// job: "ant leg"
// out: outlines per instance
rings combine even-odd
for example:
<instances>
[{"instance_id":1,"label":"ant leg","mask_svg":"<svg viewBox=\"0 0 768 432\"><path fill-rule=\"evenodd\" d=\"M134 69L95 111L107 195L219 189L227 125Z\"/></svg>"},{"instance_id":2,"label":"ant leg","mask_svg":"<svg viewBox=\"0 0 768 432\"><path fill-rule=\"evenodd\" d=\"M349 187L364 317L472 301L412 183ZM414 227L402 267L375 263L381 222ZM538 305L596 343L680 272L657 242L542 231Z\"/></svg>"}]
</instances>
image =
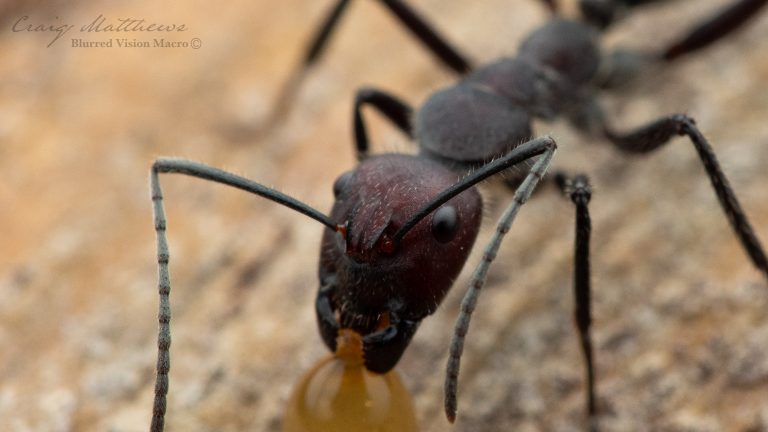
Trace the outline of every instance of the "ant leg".
<instances>
[{"instance_id":1,"label":"ant leg","mask_svg":"<svg viewBox=\"0 0 768 432\"><path fill-rule=\"evenodd\" d=\"M659 54L660 58L666 61L670 61L689 53L705 47L737 29L753 16L764 6L768 4L768 0L740 0L722 9L709 19L699 24L684 37L673 43Z\"/></svg>"},{"instance_id":2,"label":"ant leg","mask_svg":"<svg viewBox=\"0 0 768 432\"><path fill-rule=\"evenodd\" d=\"M703 48L736 30L768 3L768 0L741 0L718 12L715 16L700 24L683 37L666 48L658 52L654 51L644 51L618 48L605 56L601 65L597 82L599 87L607 89L620 87L633 80L648 68L660 62L672 61L682 56ZM607 0L588 0L603 4ZM635 6L634 3L627 6Z\"/></svg>"},{"instance_id":3,"label":"ant leg","mask_svg":"<svg viewBox=\"0 0 768 432\"><path fill-rule=\"evenodd\" d=\"M753 263L768 279L768 260L764 251L720 166L710 145L695 125L694 120L687 116L678 114L659 119L647 125L625 134L618 134L605 127L605 136L621 150L630 153L645 153L653 151L665 144L675 135L687 135L697 151L721 205L733 229Z\"/></svg>"},{"instance_id":4,"label":"ant leg","mask_svg":"<svg viewBox=\"0 0 768 432\"><path fill-rule=\"evenodd\" d=\"M539 181L545 174L556 149L554 141L542 144L547 148L536 161L523 181L515 192L512 202L504 212L499 220L495 234L485 249L482 260L473 274L470 286L463 299L451 342L444 389L445 395L444 407L447 418L452 424L455 420L457 411L457 401L458 377L460 366L460 360L463 350L464 340L468 330L471 316L476 306L480 291L484 285L489 267L494 259L504 237L510 229L516 215L522 205L528 200ZM514 149L511 153L525 145L524 144Z\"/></svg>"},{"instance_id":5,"label":"ant leg","mask_svg":"<svg viewBox=\"0 0 768 432\"><path fill-rule=\"evenodd\" d=\"M580 175L570 178L562 173L556 173L555 182L563 194L569 197L576 207L574 259L574 284L575 306L574 319L579 333L581 349L585 360L586 369L587 403L586 407L591 431L597 431L597 416L594 366L593 361L593 346L590 328L592 323L591 316L590 248L591 221L588 207L591 197L591 189L587 176Z\"/></svg>"},{"instance_id":6,"label":"ant leg","mask_svg":"<svg viewBox=\"0 0 768 432\"><path fill-rule=\"evenodd\" d=\"M400 0L381 0L382 2L418 40L446 66L458 74L463 75L469 72L473 69L470 62L455 48L448 44L444 37L438 34L424 18L419 16L416 12Z\"/></svg>"},{"instance_id":7,"label":"ant leg","mask_svg":"<svg viewBox=\"0 0 768 432\"><path fill-rule=\"evenodd\" d=\"M366 369L379 373L385 373L394 368L418 328L420 321L408 320L403 320L393 314L390 317L391 321L390 325L382 329L367 335L362 338L363 344L363 350Z\"/></svg>"},{"instance_id":8,"label":"ant leg","mask_svg":"<svg viewBox=\"0 0 768 432\"><path fill-rule=\"evenodd\" d=\"M580 12L585 20L595 25L601 29L605 29L627 13L629 9L635 7L659 1L660 0L580 0L578 4Z\"/></svg>"},{"instance_id":9,"label":"ant leg","mask_svg":"<svg viewBox=\"0 0 768 432\"><path fill-rule=\"evenodd\" d=\"M275 127L275 125L281 123L287 113L290 103L294 100L307 72L318 60L324 51L330 38L348 7L350 0L338 0L334 7L330 9L320 27L316 30L306 51L302 59L282 86L278 93L274 107L268 117L264 122L268 129Z\"/></svg>"},{"instance_id":10,"label":"ant leg","mask_svg":"<svg viewBox=\"0 0 768 432\"><path fill-rule=\"evenodd\" d=\"M349 4L349 0L339 0L335 6L330 10L321 25L312 38L312 42L307 50L300 66L301 69L305 70L311 67L319 58L327 46L327 42L340 21Z\"/></svg>"},{"instance_id":11,"label":"ant leg","mask_svg":"<svg viewBox=\"0 0 768 432\"><path fill-rule=\"evenodd\" d=\"M380 0L384 5L418 40L446 66L458 74L462 75L472 70L470 62L455 48L450 45L427 21L401 0ZM309 48L301 65L302 71L307 69L320 57L333 31L336 27L350 0L340 0L331 11L313 38Z\"/></svg>"},{"instance_id":12,"label":"ant leg","mask_svg":"<svg viewBox=\"0 0 768 432\"><path fill-rule=\"evenodd\" d=\"M595 25L600 29L604 29L614 22L615 18L617 5L611 0L579 0L579 9L581 14L585 20Z\"/></svg>"},{"instance_id":13,"label":"ant leg","mask_svg":"<svg viewBox=\"0 0 768 432\"><path fill-rule=\"evenodd\" d=\"M458 74L463 75L472 69L469 61L455 48L448 44L443 36L439 35L425 19L417 14L413 9L400 0L380 0L408 30L446 66ZM336 5L332 8L312 38L308 49L299 67L297 75L301 75L317 61L324 51L331 36L348 6L350 0L339 0Z\"/></svg>"},{"instance_id":14,"label":"ant leg","mask_svg":"<svg viewBox=\"0 0 768 432\"><path fill-rule=\"evenodd\" d=\"M557 0L538 0L544 4L544 5L550 12L553 15L557 13L559 8L559 5Z\"/></svg>"},{"instance_id":15,"label":"ant leg","mask_svg":"<svg viewBox=\"0 0 768 432\"><path fill-rule=\"evenodd\" d=\"M161 158L155 161L152 167L150 176L151 190L151 197L153 204L153 217L157 242L159 306L158 319L159 325L155 393L153 405L153 413L150 432L162 432L164 428L169 383L171 332L170 331L171 309L169 296L171 288L169 266L170 255L166 236L167 222L164 210L162 192L159 179L159 173L178 173L228 185L269 199L317 220L332 230L336 230L336 225L326 216L314 209L280 192L239 176L202 164L186 160Z\"/></svg>"},{"instance_id":16,"label":"ant leg","mask_svg":"<svg viewBox=\"0 0 768 432\"><path fill-rule=\"evenodd\" d=\"M279 92L273 109L264 123L270 130L282 122L288 110L290 103L294 100L307 72L320 58L349 4L349 0L339 0L329 12L319 28L314 34L304 56L289 78L283 85ZM380 0L392 14L431 52L447 67L461 76L473 70L472 66L465 56L447 42L444 37L438 34L429 23L401 0Z\"/></svg>"},{"instance_id":17,"label":"ant leg","mask_svg":"<svg viewBox=\"0 0 768 432\"><path fill-rule=\"evenodd\" d=\"M357 91L354 104L354 131L357 157L360 161L364 159L368 156L369 144L367 133L362 115L362 105L370 105L375 108L395 125L410 138L412 138L412 108L392 95L376 89L370 88L362 88Z\"/></svg>"}]
</instances>

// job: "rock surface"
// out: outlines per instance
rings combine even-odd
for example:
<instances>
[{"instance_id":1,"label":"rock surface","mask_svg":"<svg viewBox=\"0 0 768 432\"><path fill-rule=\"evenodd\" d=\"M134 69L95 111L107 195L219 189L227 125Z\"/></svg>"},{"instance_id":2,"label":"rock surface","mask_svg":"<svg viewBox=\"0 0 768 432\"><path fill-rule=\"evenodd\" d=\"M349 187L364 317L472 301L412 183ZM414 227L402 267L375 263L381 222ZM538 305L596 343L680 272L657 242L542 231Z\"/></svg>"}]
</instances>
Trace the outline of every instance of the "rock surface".
<instances>
[{"instance_id":1,"label":"rock surface","mask_svg":"<svg viewBox=\"0 0 768 432\"><path fill-rule=\"evenodd\" d=\"M355 2L324 61L309 76L287 121L265 134L257 133L312 29L330 3L305 0L259 2L237 1L204 4L86 1L46 8L39 2L1 9L5 31L0 33L0 227L0 431L137 431L148 429L153 388L157 302L154 241L147 172L155 156L181 156L237 171L327 211L335 177L352 167L350 105L355 88L367 84L389 90L415 104L452 79L372 2ZM537 133L552 133L561 145L554 165L591 174L593 182L593 286L599 403L604 431L768 431L768 281L752 267L727 225L692 147L682 138L649 157L626 158L603 143L590 143L558 122L537 125ZM324 353L313 312L320 225L272 203L192 178L162 177L168 214L173 286L173 346L168 431L278 430L291 387ZM547 189L523 209L492 270L469 335L460 385L458 421L450 427L442 413L443 363L468 270L437 313L425 321L399 366L424 431L585 431L582 362L572 322L571 263L573 221L571 205ZM602 99L618 126L630 128L668 112L685 112L695 117L714 147L761 239L768 244L768 56L768 12L735 36L665 70L653 71L630 89ZM547 17L537 2L417 0L412 3L477 61L514 53L519 39ZM660 46L727 0L674 2L649 8L621 22L606 38L606 45ZM167 40L200 40L201 48L75 48L70 39L107 40L124 34L77 32L101 14L109 20L128 17L164 24L184 24L188 30ZM404 137L372 115L372 135L376 151L410 148ZM49 48L52 32L12 32L10 27L24 14L34 23L77 25ZM509 198L504 189L487 187L489 228ZM156 34L126 33L125 38L151 41ZM480 259L476 250L467 268Z\"/></svg>"}]
</instances>

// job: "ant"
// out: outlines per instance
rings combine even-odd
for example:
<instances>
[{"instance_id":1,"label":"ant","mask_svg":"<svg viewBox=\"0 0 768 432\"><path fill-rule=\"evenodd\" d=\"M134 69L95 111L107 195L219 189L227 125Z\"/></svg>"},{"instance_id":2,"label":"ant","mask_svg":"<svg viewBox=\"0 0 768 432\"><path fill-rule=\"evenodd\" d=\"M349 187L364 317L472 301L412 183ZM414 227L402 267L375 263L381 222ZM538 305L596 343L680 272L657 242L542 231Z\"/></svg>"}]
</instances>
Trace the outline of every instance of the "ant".
<instances>
[{"instance_id":1,"label":"ant","mask_svg":"<svg viewBox=\"0 0 768 432\"><path fill-rule=\"evenodd\" d=\"M722 208L735 233L753 264L768 278L768 259L714 155L713 150L691 117L680 114L668 115L624 133L612 127L596 98L598 90L610 90L633 79L649 66L668 64L708 46L739 28L766 5L767 0L737 0L698 24L685 35L655 52L619 50L606 54L601 53L598 44L601 32L633 9L656 0L582 0L578 2L581 18L577 20L555 16L524 39L516 56L503 58L486 65L475 66L405 2L400 0L381 0L381 5L445 66L463 78L455 84L434 92L420 107L414 108L390 93L374 88L363 88L357 91L353 106L353 129L358 161L369 158L369 138L362 113L365 106L375 109L417 144L419 156L435 160L460 173L471 172L488 160L503 156L512 143L524 142L532 136L531 119L553 120L558 117L566 118L580 133L610 142L618 151L629 154L646 154L661 148L676 136L685 136L690 140L699 156ZM587 413L594 426L597 409L591 332L589 257L589 234L591 227L587 206L592 195L587 176L569 177L559 172L554 178L559 188L569 196L577 206L574 266L575 319L586 367ZM338 0L317 30L299 67L280 92L272 120L281 117L307 71L319 61L349 4L350 0ZM460 359L471 313L475 306L478 289L471 287L463 303L451 346L445 384L445 413L452 423L457 413L456 393ZM557 0L541 0L554 15L561 9ZM520 183L521 178L513 174L506 180L513 188Z\"/></svg>"},{"instance_id":2,"label":"ant","mask_svg":"<svg viewBox=\"0 0 768 432\"><path fill-rule=\"evenodd\" d=\"M409 343L422 319L434 312L464 265L480 228L482 202L474 185L535 157L533 164L515 192L512 202L499 222L496 235L488 246L473 281L473 288L479 289L504 235L508 232L519 209L527 200L546 171L556 150L555 140L545 136L516 146L503 156L476 169L459 179L456 173L438 162L422 157L400 154L383 154L367 158L352 171L342 174L332 186L336 199L330 217L280 192L239 176L202 164L186 160L163 158L156 160L151 171L151 188L156 235L160 301L157 372L152 425L152 432L163 430L170 371L170 299L169 249L165 234L166 224L159 173L178 173L228 185L266 198L303 214L325 225L320 258L320 284L316 304L318 326L323 340L332 352L337 351L337 339L342 331L351 330L360 335L365 369L383 374L393 368Z\"/></svg>"},{"instance_id":3,"label":"ant","mask_svg":"<svg viewBox=\"0 0 768 432\"><path fill-rule=\"evenodd\" d=\"M350 327L369 337L365 367L378 372L393 367L408 344L422 318L434 311L450 285L443 283L430 288L426 297L408 304L390 293L374 290L360 298L338 288L341 283L370 282L369 277L354 266L343 267L343 257L351 254L364 259L413 250L408 244L429 234L439 243L440 237L447 236L452 258L457 265L437 270L434 276L444 282L451 282L463 265L479 225L479 216L475 221L472 235L454 237L452 226L466 217L461 205L450 206L472 192L476 183L529 159L539 157L525 177L513 174L509 182L517 187L515 197L477 271L464 304L456 339L451 345L452 379L447 385L448 393L455 392L455 378L463 339L476 298L496 249L516 212L533 191L538 181L544 174L554 151L554 140L542 138L517 145L531 135L510 137L521 122L499 125L504 134L503 148L481 154L477 159L445 158L446 150L465 151L466 147L446 148L440 137L432 141L415 133L421 145L421 155L417 157L381 155L370 157L360 107L370 105L380 110L398 125L410 125L410 109L395 98L373 89L357 95L355 112L356 147L361 163L354 172L341 175L334 186L338 199L330 218L274 190L218 170L188 161L161 159L153 165L152 186L158 244L161 303L157 393L153 430L161 430L167 386L170 307L167 300L170 287L168 272L168 251L164 236L165 227L158 173L180 173L218 182L246 190L294 209L326 225L321 258L321 285L317 303L318 321L324 341L333 351L334 335L341 327ZM623 150L650 151L662 145L676 133L688 135L700 153L724 209L746 249L757 266L766 273L765 256L712 153L709 145L689 118L672 116L643 129L642 133L621 135L606 129L605 135ZM443 171L447 162L450 181L440 181L437 189L445 191L434 196L428 193L408 194L408 207L388 214L386 209L372 208L369 199L362 200L362 221L375 225L372 229L354 233L355 219L333 219L341 207L350 206L376 183L360 180L365 176L393 178L405 160L414 161L418 175L423 176L422 163ZM586 177L558 175L555 182L574 200L577 207L576 284L579 324L588 365L591 372L591 349L589 334L589 257L588 250L589 220L587 208L590 192ZM533 102L543 102L540 106L526 106L522 114L530 108L536 116L563 114L546 104L548 95L531 95ZM533 76L554 87L545 91L567 91L556 78L545 74ZM595 416L593 382L590 378L588 392L591 416ZM377 192L375 187L372 196L391 198L397 189ZM377 273L374 286L392 275L392 271ZM409 178L415 187L426 181L423 177ZM376 248L374 252L361 253L360 245ZM382 311L382 302L375 301L380 294L387 309ZM348 247L357 234L357 247ZM378 199L379 204L390 205L392 201ZM439 133L438 129L425 129L425 133ZM458 183L453 183L457 175L464 176ZM423 202L410 202L412 195ZM660 140L649 145L647 141L653 138ZM500 144L487 139L486 144ZM426 162L436 158L440 163ZM351 199L346 194L353 190Z\"/></svg>"}]
</instances>

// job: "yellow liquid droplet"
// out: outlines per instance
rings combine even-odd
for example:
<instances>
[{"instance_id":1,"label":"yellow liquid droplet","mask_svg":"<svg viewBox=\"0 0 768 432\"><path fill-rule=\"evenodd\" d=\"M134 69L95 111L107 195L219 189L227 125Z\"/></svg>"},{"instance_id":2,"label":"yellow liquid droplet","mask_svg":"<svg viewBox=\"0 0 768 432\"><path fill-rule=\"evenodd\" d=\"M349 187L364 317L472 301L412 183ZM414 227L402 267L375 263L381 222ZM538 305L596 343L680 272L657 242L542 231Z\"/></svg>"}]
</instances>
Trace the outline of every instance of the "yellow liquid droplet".
<instances>
[{"instance_id":1,"label":"yellow liquid droplet","mask_svg":"<svg viewBox=\"0 0 768 432\"><path fill-rule=\"evenodd\" d=\"M340 336L338 352L323 359L301 379L290 399L283 425L283 432L416 432L418 429L410 396L396 372L392 371L385 374L378 374L368 371L363 364L358 335L350 332Z\"/></svg>"}]
</instances>

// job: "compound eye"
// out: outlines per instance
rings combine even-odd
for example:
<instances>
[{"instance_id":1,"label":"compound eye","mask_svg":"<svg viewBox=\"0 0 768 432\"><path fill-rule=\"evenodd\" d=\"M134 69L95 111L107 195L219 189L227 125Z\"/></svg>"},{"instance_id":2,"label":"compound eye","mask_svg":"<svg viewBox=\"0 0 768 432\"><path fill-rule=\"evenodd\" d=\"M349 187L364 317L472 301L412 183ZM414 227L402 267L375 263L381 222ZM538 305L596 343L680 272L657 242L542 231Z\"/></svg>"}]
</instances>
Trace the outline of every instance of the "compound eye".
<instances>
[{"instance_id":1,"label":"compound eye","mask_svg":"<svg viewBox=\"0 0 768 432\"><path fill-rule=\"evenodd\" d=\"M448 243L454 238L458 230L459 220L455 207L451 206L443 206L436 211L432 219L432 234L437 241L441 243Z\"/></svg>"},{"instance_id":2,"label":"compound eye","mask_svg":"<svg viewBox=\"0 0 768 432\"><path fill-rule=\"evenodd\" d=\"M334 198L338 198L345 189L347 185L353 174L353 171L347 171L338 177L334 183L333 188Z\"/></svg>"}]
</instances>

